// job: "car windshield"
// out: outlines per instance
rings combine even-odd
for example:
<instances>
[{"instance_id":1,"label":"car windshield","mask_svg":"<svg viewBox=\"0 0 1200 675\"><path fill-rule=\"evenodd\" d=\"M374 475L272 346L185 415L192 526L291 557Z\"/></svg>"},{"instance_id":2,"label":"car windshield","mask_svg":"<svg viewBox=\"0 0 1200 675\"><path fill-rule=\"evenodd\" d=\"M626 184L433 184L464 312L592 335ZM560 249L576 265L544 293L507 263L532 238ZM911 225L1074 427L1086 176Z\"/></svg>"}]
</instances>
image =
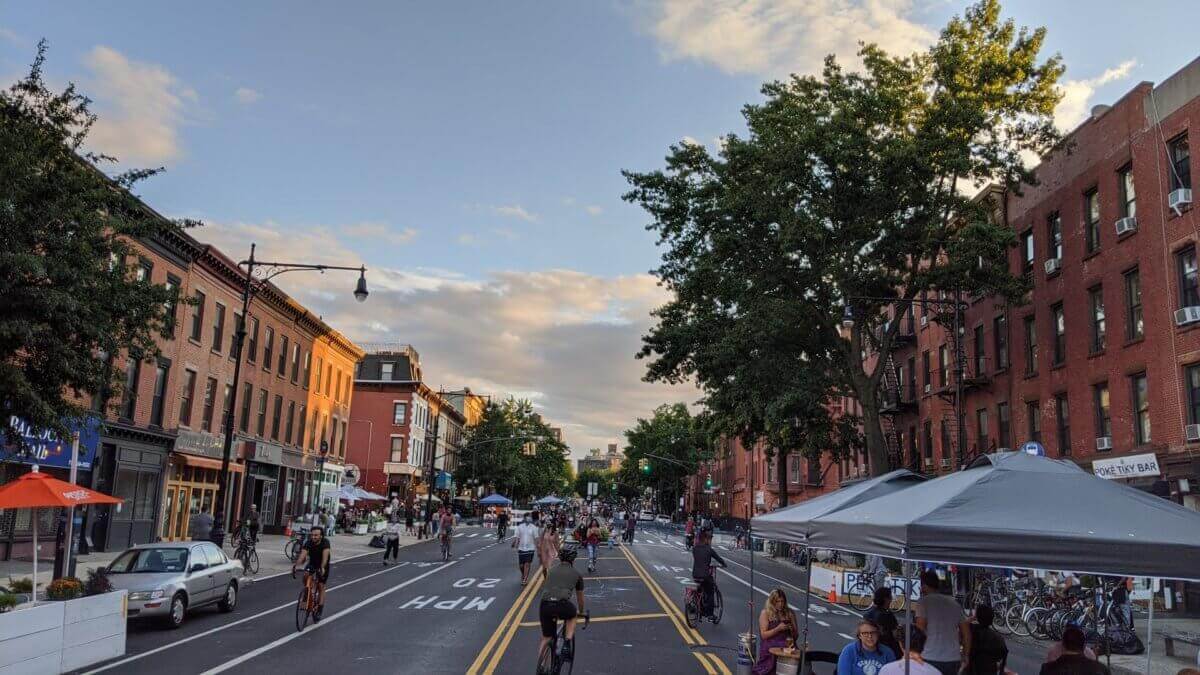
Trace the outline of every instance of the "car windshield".
<instances>
[{"instance_id":1,"label":"car windshield","mask_svg":"<svg viewBox=\"0 0 1200 675\"><path fill-rule=\"evenodd\" d=\"M188 554L186 548L146 548L128 550L119 556L109 567L110 573L162 573L183 572L186 568Z\"/></svg>"}]
</instances>

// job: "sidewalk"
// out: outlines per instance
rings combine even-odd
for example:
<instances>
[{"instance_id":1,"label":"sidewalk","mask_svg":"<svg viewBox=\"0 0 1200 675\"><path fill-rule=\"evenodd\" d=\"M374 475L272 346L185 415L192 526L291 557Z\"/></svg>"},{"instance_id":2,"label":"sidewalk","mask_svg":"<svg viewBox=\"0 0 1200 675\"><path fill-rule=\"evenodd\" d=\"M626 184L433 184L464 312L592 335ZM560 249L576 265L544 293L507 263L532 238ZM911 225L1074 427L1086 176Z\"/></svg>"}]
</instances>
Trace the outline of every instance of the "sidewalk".
<instances>
[{"instance_id":1,"label":"sidewalk","mask_svg":"<svg viewBox=\"0 0 1200 675\"><path fill-rule=\"evenodd\" d=\"M256 547L260 562L258 574L242 577L248 581L290 571L291 563L284 553L285 544L289 541L289 537L282 535L261 535ZM373 552L382 552L383 549L373 548L368 545L373 535L334 534L330 538L334 553L333 558L334 562ZM89 571L110 564L122 551L109 551L77 556L76 576L85 581ZM32 560L0 561L0 586L8 586L10 580L32 577ZM53 558L39 560L39 589L43 589L52 580ZM416 537L401 535L400 546L405 547L419 542ZM224 550L231 559L234 551L231 538L227 538Z\"/></svg>"}]
</instances>

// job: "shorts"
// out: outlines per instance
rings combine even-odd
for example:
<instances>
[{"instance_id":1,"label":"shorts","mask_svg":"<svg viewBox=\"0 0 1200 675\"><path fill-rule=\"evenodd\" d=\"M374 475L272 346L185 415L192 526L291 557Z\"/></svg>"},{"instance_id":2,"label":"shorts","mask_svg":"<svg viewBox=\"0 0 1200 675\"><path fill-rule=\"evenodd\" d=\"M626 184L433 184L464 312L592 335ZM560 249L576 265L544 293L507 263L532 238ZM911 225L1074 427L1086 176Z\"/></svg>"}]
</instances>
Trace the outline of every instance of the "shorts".
<instances>
[{"instance_id":1,"label":"shorts","mask_svg":"<svg viewBox=\"0 0 1200 675\"><path fill-rule=\"evenodd\" d=\"M552 638L556 635L556 621L572 619L577 616L577 611L573 603L568 600L542 600L539 609L539 616L543 637Z\"/></svg>"},{"instance_id":2,"label":"shorts","mask_svg":"<svg viewBox=\"0 0 1200 675\"><path fill-rule=\"evenodd\" d=\"M519 564L523 565L532 563L535 551L518 551L519 559Z\"/></svg>"},{"instance_id":3,"label":"shorts","mask_svg":"<svg viewBox=\"0 0 1200 675\"><path fill-rule=\"evenodd\" d=\"M327 584L330 570L327 565L323 574L316 567L306 566L305 570L307 574L312 574L320 584Z\"/></svg>"}]
</instances>

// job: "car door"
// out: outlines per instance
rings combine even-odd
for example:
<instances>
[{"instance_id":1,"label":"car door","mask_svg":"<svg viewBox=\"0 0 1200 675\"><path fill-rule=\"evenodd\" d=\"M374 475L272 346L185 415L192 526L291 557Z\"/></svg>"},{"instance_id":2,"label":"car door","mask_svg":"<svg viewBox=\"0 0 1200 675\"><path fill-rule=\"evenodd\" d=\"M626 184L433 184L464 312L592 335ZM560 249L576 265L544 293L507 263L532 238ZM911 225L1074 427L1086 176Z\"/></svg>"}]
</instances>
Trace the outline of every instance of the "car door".
<instances>
[{"instance_id":1,"label":"car door","mask_svg":"<svg viewBox=\"0 0 1200 675\"><path fill-rule=\"evenodd\" d=\"M233 576L227 557L215 544L207 543L205 549L210 565L210 570L213 574L213 600L219 600L223 597L226 586Z\"/></svg>"},{"instance_id":2,"label":"car door","mask_svg":"<svg viewBox=\"0 0 1200 675\"><path fill-rule=\"evenodd\" d=\"M186 569L185 584L189 597L189 605L193 607L203 604L211 597L212 589L211 575L208 566L208 560L202 545L189 546L189 552Z\"/></svg>"}]
</instances>

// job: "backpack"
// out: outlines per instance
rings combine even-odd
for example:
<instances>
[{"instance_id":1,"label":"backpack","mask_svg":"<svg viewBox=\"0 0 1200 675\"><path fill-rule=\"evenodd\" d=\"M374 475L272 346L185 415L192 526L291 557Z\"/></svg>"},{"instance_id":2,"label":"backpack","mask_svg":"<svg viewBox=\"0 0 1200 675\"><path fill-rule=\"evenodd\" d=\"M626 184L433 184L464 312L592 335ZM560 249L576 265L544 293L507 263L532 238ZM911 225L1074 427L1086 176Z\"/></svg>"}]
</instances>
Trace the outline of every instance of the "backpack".
<instances>
[{"instance_id":1,"label":"backpack","mask_svg":"<svg viewBox=\"0 0 1200 675\"><path fill-rule=\"evenodd\" d=\"M369 541L369 546L375 548L386 548L386 544L384 538L382 534L377 534Z\"/></svg>"}]
</instances>

